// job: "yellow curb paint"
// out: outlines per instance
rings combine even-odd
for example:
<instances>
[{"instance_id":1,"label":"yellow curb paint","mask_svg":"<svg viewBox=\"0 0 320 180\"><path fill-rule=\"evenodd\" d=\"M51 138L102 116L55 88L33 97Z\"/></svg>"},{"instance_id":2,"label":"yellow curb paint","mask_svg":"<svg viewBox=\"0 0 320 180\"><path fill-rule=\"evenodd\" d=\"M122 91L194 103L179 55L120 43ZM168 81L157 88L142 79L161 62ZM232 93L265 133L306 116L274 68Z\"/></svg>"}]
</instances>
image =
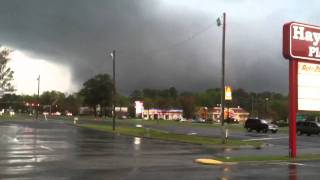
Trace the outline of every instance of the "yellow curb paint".
<instances>
[{"instance_id":1,"label":"yellow curb paint","mask_svg":"<svg viewBox=\"0 0 320 180\"><path fill-rule=\"evenodd\" d=\"M197 159L194 161L201 164L212 165L218 165L225 164L221 161L220 161L212 159Z\"/></svg>"}]
</instances>

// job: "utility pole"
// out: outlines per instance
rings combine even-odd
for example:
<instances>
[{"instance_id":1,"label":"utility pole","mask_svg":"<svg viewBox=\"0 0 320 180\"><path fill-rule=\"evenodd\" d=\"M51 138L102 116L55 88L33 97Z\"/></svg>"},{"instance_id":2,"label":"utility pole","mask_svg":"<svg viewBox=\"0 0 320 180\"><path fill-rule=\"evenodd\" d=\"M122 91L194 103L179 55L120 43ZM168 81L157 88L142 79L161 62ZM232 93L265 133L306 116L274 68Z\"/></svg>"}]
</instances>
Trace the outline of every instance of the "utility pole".
<instances>
[{"instance_id":1,"label":"utility pole","mask_svg":"<svg viewBox=\"0 0 320 180\"><path fill-rule=\"evenodd\" d=\"M265 98L265 118L268 118L268 107L267 109L268 105L269 98Z\"/></svg>"},{"instance_id":2,"label":"utility pole","mask_svg":"<svg viewBox=\"0 0 320 180\"><path fill-rule=\"evenodd\" d=\"M37 105L36 116L36 120L38 120L39 110L39 104L40 106L39 101L40 98L39 97L40 81L40 74L37 79L38 83L37 98L37 102L36 107Z\"/></svg>"},{"instance_id":3,"label":"utility pole","mask_svg":"<svg viewBox=\"0 0 320 180\"><path fill-rule=\"evenodd\" d=\"M116 53L114 49L111 54L111 55L113 62L113 84L112 99L112 107L113 111L112 109L113 115L113 131L115 131L115 119L116 115L115 108L116 104L115 106L116 100L115 102L116 98L116 82L115 71L115 67Z\"/></svg>"},{"instance_id":4,"label":"utility pole","mask_svg":"<svg viewBox=\"0 0 320 180\"><path fill-rule=\"evenodd\" d=\"M254 97L252 93L251 98L251 115L253 118L254 105Z\"/></svg>"},{"instance_id":5,"label":"utility pole","mask_svg":"<svg viewBox=\"0 0 320 180\"><path fill-rule=\"evenodd\" d=\"M225 99L225 40L226 22L226 13L223 13L222 22L221 21L219 17L217 20L217 24L219 27L222 23L223 30L222 39L222 64L221 87L221 112L220 117L223 134L224 137L223 138L225 143L227 136L227 130L224 129L224 117Z\"/></svg>"}]
</instances>

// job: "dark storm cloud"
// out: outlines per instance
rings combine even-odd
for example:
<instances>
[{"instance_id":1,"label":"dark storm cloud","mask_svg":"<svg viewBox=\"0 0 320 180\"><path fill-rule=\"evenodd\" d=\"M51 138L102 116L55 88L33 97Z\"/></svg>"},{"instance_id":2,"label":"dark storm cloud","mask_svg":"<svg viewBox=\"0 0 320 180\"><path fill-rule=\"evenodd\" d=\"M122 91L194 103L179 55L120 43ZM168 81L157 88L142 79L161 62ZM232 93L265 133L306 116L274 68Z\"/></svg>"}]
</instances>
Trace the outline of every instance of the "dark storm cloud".
<instances>
[{"instance_id":1,"label":"dark storm cloud","mask_svg":"<svg viewBox=\"0 0 320 180\"><path fill-rule=\"evenodd\" d=\"M122 92L129 93L134 89L138 89L146 87L155 88L163 88L174 86L181 90L201 90L219 86L220 72L221 42L221 29L213 24L223 10L232 11L228 17L227 46L227 83L233 86L257 91L268 90L287 92L287 62L281 57L281 36L282 24L297 17L302 20L308 19L312 22L316 22L316 15L309 12L300 16L293 13L298 5L287 7L282 3L274 11L275 1L264 6L254 3L253 8L266 8L261 10L252 9L253 13L248 12L238 1L231 1L226 4L221 1L215 4L211 2L212 8L208 10L203 9L208 1L198 4L203 8L197 9L191 2L188 6L183 3L171 4L164 0L64 0L45 1L41 0L8 0L1 2L0 11L0 42L20 50L26 51L32 56L50 60L62 63L72 68L75 83L81 85L84 81L98 73L112 73L111 59L108 55L108 50L117 49L117 72L119 87ZM185 41L185 40L197 34L195 38ZM209 29L202 31L211 25Z\"/></svg>"}]
</instances>

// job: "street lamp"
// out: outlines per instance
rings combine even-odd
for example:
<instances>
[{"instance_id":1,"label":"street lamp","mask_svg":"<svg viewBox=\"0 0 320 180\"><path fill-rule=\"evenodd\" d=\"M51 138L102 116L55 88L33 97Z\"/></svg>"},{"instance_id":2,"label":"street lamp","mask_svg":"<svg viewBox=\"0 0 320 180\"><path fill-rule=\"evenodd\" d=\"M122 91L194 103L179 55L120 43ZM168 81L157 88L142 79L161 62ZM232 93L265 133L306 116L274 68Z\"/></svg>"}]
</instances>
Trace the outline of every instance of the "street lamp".
<instances>
[{"instance_id":1,"label":"street lamp","mask_svg":"<svg viewBox=\"0 0 320 180\"><path fill-rule=\"evenodd\" d=\"M222 25L223 26L222 39L222 68L221 85L221 116L220 114L222 130L225 132L223 134L224 138L224 142L226 141L227 137L227 130L224 130L223 125L224 127L224 116L225 98L225 40L226 22L226 13L223 13L222 22L220 18L220 16L217 20L217 25L220 26Z\"/></svg>"},{"instance_id":2,"label":"street lamp","mask_svg":"<svg viewBox=\"0 0 320 180\"><path fill-rule=\"evenodd\" d=\"M110 54L111 58L112 56L113 64L113 84L112 99L112 108L113 122L112 120L113 124L113 131L115 131L115 115L116 117L115 107L116 91L116 87L115 72L115 67L116 53L114 49Z\"/></svg>"},{"instance_id":3,"label":"street lamp","mask_svg":"<svg viewBox=\"0 0 320 180\"><path fill-rule=\"evenodd\" d=\"M265 113L267 118L267 113L268 113L267 109L267 105L269 100L269 98L265 98Z\"/></svg>"}]
</instances>

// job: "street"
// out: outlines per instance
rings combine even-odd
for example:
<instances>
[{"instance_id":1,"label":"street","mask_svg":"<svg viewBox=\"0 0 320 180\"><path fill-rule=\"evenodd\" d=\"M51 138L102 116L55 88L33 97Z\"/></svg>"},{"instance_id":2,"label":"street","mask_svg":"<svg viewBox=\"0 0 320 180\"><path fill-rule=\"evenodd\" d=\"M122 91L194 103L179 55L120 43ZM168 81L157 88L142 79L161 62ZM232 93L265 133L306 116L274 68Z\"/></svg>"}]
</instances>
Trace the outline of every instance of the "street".
<instances>
[{"instance_id":1,"label":"street","mask_svg":"<svg viewBox=\"0 0 320 180\"><path fill-rule=\"evenodd\" d=\"M287 162L256 164L257 163L217 166L208 166L197 164L193 162L195 158L212 157L218 154L222 154L227 153L222 149L210 149L203 146L184 143L169 142L152 139L145 139L109 134L97 131L79 128L61 121L56 120L54 121L42 121L36 122L32 121L20 122L0 121L0 179L113 179L223 179L271 179L275 178L282 179L315 179L319 175L320 162L313 161L303 162L296 164L285 163ZM303 142L310 145L311 141L319 138L315 136L313 137L301 137L304 141L308 138L309 142ZM241 153L248 153L259 150L244 150L234 150L234 152ZM319 148L318 145L313 148Z\"/></svg>"}]
</instances>

